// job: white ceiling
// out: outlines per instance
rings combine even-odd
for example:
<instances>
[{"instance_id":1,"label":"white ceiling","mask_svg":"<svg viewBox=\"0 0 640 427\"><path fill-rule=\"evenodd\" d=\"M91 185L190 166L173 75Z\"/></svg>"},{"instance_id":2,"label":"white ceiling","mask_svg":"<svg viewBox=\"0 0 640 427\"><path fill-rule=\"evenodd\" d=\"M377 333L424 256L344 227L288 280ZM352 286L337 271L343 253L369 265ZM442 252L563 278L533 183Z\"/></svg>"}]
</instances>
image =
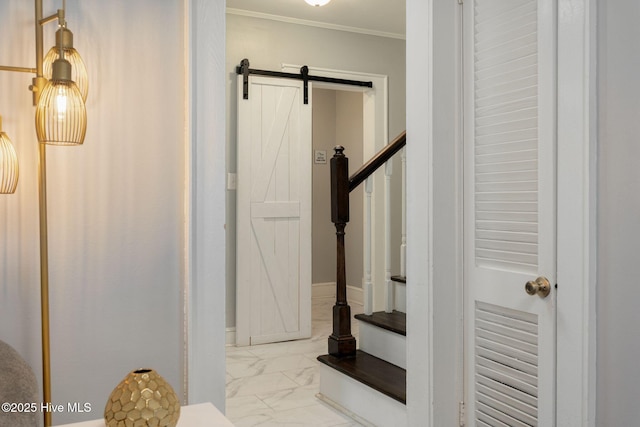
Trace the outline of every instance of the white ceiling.
<instances>
[{"instance_id":1,"label":"white ceiling","mask_svg":"<svg viewBox=\"0 0 640 427\"><path fill-rule=\"evenodd\" d=\"M234 13L300 23L305 24L397 38L405 38L405 0L333 0L327 5L320 7L309 6L304 0L227 0L227 8L229 13Z\"/></svg>"}]
</instances>

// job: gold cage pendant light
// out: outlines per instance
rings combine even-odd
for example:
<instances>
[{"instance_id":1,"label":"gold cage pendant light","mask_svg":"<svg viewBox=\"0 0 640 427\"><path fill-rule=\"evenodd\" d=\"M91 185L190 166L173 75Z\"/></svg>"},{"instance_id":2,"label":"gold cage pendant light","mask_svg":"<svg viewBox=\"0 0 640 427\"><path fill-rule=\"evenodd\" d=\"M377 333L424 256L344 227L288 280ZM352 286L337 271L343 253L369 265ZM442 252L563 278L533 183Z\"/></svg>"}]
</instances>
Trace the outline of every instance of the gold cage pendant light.
<instances>
[{"instance_id":1,"label":"gold cage pendant light","mask_svg":"<svg viewBox=\"0 0 640 427\"><path fill-rule=\"evenodd\" d=\"M66 21L56 32L56 45L52 47L44 58L43 63L43 74L46 79L51 79L53 75L53 64L60 56L60 50L63 54L63 58L70 62L72 66L72 72L71 79L76 83L84 101L86 102L89 86L87 69L80 55L73 46L73 34L70 30L66 28Z\"/></svg>"},{"instance_id":2,"label":"gold cage pendant light","mask_svg":"<svg viewBox=\"0 0 640 427\"><path fill-rule=\"evenodd\" d=\"M0 115L0 194L13 194L16 190L19 175L19 171L17 155L12 143L6 133L2 131L2 118Z\"/></svg>"},{"instance_id":3,"label":"gold cage pendant light","mask_svg":"<svg viewBox=\"0 0 640 427\"><path fill-rule=\"evenodd\" d=\"M84 142L87 118L84 100L77 85L72 79L72 67L62 53L54 62L52 68L52 77L45 86L40 96L36 110L35 122L38 140L42 143L57 145L78 145Z\"/></svg>"}]
</instances>

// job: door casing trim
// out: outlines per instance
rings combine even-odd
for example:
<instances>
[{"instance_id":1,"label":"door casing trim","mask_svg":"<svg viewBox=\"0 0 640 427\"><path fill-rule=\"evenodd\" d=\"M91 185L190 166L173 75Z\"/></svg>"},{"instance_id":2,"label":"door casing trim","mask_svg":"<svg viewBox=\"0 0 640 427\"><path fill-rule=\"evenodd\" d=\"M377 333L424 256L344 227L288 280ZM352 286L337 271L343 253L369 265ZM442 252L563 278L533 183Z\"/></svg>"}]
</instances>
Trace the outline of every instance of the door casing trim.
<instances>
[{"instance_id":1,"label":"door casing trim","mask_svg":"<svg viewBox=\"0 0 640 427\"><path fill-rule=\"evenodd\" d=\"M363 94L363 159L368 160L388 143L388 76L377 74L331 69L308 66L309 73L318 76L340 79L369 81L373 82L373 88L343 85L332 83L313 82L313 88L359 92ZM383 310L385 293L384 246L375 242L383 242L384 230L377 230L373 227L371 234L372 249L371 253L372 261L373 307L374 311ZM384 189L384 181L381 173L375 173L374 178L374 189L378 188L379 193L373 192L372 197L372 222L376 224L376 218L384 218L384 197L380 189ZM288 64L282 64L282 72L298 73L302 65ZM350 165L354 172L360 165ZM362 220L363 228L366 222Z\"/></svg>"}]
</instances>

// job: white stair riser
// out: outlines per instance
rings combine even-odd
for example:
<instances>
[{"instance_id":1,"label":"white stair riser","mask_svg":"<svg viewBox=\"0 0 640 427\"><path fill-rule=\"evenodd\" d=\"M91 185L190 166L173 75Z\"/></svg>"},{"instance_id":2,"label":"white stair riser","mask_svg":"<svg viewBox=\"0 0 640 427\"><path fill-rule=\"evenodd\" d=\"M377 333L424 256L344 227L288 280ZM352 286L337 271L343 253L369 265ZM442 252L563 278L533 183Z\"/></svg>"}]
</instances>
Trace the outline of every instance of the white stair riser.
<instances>
[{"instance_id":1,"label":"white stair riser","mask_svg":"<svg viewBox=\"0 0 640 427\"><path fill-rule=\"evenodd\" d=\"M406 337L402 335L386 330L359 320L359 348L363 351L400 367L406 370Z\"/></svg>"},{"instance_id":2,"label":"white stair riser","mask_svg":"<svg viewBox=\"0 0 640 427\"><path fill-rule=\"evenodd\" d=\"M394 309L401 312L405 313L407 312L406 305L406 284L399 282L394 282L395 286L394 295Z\"/></svg>"},{"instance_id":3,"label":"white stair riser","mask_svg":"<svg viewBox=\"0 0 640 427\"><path fill-rule=\"evenodd\" d=\"M359 422L380 427L402 427L407 426L407 414L405 405L334 369L325 365L320 364L320 399L351 416Z\"/></svg>"}]
</instances>

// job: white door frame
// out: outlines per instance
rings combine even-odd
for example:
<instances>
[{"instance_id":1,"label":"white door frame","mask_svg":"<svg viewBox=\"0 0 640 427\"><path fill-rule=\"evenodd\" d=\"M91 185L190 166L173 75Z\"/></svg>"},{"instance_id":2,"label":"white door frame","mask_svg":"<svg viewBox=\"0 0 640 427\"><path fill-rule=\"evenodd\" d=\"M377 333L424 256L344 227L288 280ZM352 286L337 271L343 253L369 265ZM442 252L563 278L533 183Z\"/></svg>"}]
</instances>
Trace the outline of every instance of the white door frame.
<instances>
[{"instance_id":1,"label":"white door frame","mask_svg":"<svg viewBox=\"0 0 640 427\"><path fill-rule=\"evenodd\" d=\"M574 315L557 319L563 330L558 332L558 426L595 426L595 164L595 46L595 0L559 0L559 43L558 164L562 174L558 176L558 280L561 285L558 292L558 306ZM188 158L192 163L187 181L185 256L185 389L189 389L189 403L211 401L219 407L224 405L224 359L225 331L224 308L224 252L219 243L224 240L225 160L225 2L211 2L204 0L184 0L187 59L185 115L189 124L186 131ZM420 303L422 310L413 313L408 309L408 364L411 371L407 385L409 421L433 420L433 366L425 361L433 360L433 287L431 263L433 228L430 199L433 193L431 176L433 115L433 44L437 39L433 24L434 0L407 0L407 55L410 65L407 69L407 128L411 150L407 159L407 180L410 187L420 185L424 191L410 195L407 212L409 247L407 270L410 280L407 299ZM202 15L211 17L212 21L200 22Z\"/></svg>"},{"instance_id":2,"label":"white door frame","mask_svg":"<svg viewBox=\"0 0 640 427\"><path fill-rule=\"evenodd\" d=\"M597 171L595 162L597 153L596 110L597 93L596 86L596 0L559 0L558 21L558 136L557 240L558 267L557 370L557 426L595 426L596 390L596 204Z\"/></svg>"},{"instance_id":3,"label":"white door frame","mask_svg":"<svg viewBox=\"0 0 640 427\"><path fill-rule=\"evenodd\" d=\"M184 8L185 66L184 86L185 90L184 118L185 122L185 136L184 265L182 296L183 308L183 346L181 350L183 367L182 398L190 404L210 402L222 410L225 406L225 264L225 234L226 118L225 21L225 1L215 2L204 0L182 0Z\"/></svg>"},{"instance_id":4,"label":"white door frame","mask_svg":"<svg viewBox=\"0 0 640 427\"><path fill-rule=\"evenodd\" d=\"M363 158L365 162L385 146L388 142L388 77L385 75L330 69L308 66L310 75L349 80L369 81L373 82L373 88L343 85L330 83L313 82L313 88L352 91L363 93ZM372 261L373 307L374 311L384 310L385 290L384 230L372 228L371 235L372 248L371 255ZM372 195L372 220L374 224L377 218L384 218L384 198L381 192L377 198L375 190ZM301 65L287 64L282 64L282 71L289 73L299 73ZM374 177L374 188L384 189L384 178L380 172ZM351 164L349 174L355 172L361 165ZM363 226L367 225L363 221Z\"/></svg>"},{"instance_id":5,"label":"white door frame","mask_svg":"<svg viewBox=\"0 0 640 427\"><path fill-rule=\"evenodd\" d=\"M596 189L595 148L595 55L596 49L595 0L558 0L558 112L557 207L558 256L557 397L556 424L560 426L595 426L595 235L595 193ZM434 10L442 10L444 3L436 0L407 0L407 56L410 60L407 70L407 183L409 191L407 198L408 255L407 260L408 346L407 404L409 425L429 420L428 425L434 425L434 410L458 407L456 400L461 396L448 396L449 402L434 408L434 398L439 393L434 378L433 360L444 360L439 352L451 350L451 345L440 345L440 337L460 335L459 323L449 324L434 316L434 305L446 303L462 317L462 304L454 302L434 301L432 297L439 284L433 283L434 228L433 184L438 179L433 172L433 146L439 142L434 134L434 88L439 86L442 76L434 74L436 55L443 55L436 47L442 36L438 31L443 25L433 25L435 21L456 22L460 12L450 11L448 16L434 16ZM449 125L457 135L462 116L460 108L458 117L451 117ZM459 161L451 177L461 182L462 165ZM459 204L453 214L462 216L462 208ZM460 288L463 282L454 277L452 281Z\"/></svg>"}]
</instances>

